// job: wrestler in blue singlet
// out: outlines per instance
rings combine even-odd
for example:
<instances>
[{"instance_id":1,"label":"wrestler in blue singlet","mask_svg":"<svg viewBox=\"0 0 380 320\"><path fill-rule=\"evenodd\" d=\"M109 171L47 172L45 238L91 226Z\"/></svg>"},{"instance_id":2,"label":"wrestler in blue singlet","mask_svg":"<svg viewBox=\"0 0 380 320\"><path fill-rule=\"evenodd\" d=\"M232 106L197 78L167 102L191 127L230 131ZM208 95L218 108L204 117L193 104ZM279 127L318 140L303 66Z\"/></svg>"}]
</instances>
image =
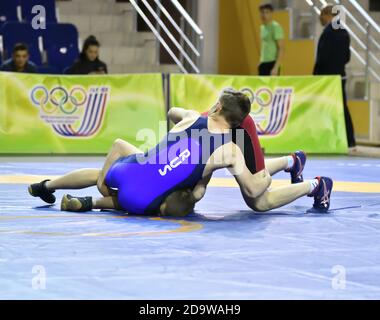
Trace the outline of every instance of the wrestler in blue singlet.
<instances>
[{"instance_id":1,"label":"wrestler in blue singlet","mask_svg":"<svg viewBox=\"0 0 380 320\"><path fill-rule=\"evenodd\" d=\"M135 154L118 159L111 167L106 175L105 182L108 187L118 189L118 203L125 211L135 214L157 214L161 204L170 193L182 189L193 189L201 179L208 159L216 149L232 140L229 134L214 134L208 131L208 117L200 117L188 128L182 132L168 133L161 143L147 153Z\"/></svg>"}]
</instances>

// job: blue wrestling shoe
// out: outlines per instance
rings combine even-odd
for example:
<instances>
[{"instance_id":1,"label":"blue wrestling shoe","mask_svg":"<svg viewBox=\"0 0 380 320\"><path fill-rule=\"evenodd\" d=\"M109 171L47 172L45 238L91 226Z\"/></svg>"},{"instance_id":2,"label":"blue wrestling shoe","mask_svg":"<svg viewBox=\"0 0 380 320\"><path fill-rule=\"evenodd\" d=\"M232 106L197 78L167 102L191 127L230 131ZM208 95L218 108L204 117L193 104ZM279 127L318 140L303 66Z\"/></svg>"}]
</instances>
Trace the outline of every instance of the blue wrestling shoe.
<instances>
[{"instance_id":1,"label":"blue wrestling shoe","mask_svg":"<svg viewBox=\"0 0 380 320\"><path fill-rule=\"evenodd\" d=\"M292 168L284 171L289 172L290 172L291 178L291 182L292 184L301 183L304 181L303 176L303 172L305 165L307 157L305 152L301 151L296 151L296 152L292 154L294 160L294 164Z\"/></svg>"},{"instance_id":2,"label":"blue wrestling shoe","mask_svg":"<svg viewBox=\"0 0 380 320\"><path fill-rule=\"evenodd\" d=\"M310 197L314 197L314 201L313 208L309 210L308 209L308 213L327 213L329 209L330 205L330 200L331 194L333 187L333 180L327 177L316 177L319 181L318 185L315 189L309 196Z\"/></svg>"}]
</instances>

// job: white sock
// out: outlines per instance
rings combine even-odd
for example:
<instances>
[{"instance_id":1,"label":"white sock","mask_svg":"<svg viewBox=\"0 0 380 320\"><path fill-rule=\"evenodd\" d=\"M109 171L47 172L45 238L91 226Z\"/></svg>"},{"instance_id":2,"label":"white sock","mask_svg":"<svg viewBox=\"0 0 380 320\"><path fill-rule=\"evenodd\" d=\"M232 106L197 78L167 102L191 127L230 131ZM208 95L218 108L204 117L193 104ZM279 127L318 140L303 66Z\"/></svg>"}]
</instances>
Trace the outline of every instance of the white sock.
<instances>
[{"instance_id":1,"label":"white sock","mask_svg":"<svg viewBox=\"0 0 380 320\"><path fill-rule=\"evenodd\" d=\"M294 164L294 159L292 155L288 156L287 157L288 164L286 169L289 170L292 168L293 168Z\"/></svg>"},{"instance_id":2,"label":"white sock","mask_svg":"<svg viewBox=\"0 0 380 320\"><path fill-rule=\"evenodd\" d=\"M317 179L311 179L313 180L309 180L310 185L310 189L309 194L310 194L317 188L319 184L319 180Z\"/></svg>"}]
</instances>

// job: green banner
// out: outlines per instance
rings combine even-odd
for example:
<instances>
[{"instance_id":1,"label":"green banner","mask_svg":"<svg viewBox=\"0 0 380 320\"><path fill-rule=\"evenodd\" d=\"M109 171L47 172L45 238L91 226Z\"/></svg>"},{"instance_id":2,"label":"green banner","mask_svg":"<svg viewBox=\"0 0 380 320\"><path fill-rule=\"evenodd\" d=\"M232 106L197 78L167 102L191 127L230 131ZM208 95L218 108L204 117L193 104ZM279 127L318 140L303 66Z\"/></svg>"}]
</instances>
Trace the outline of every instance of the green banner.
<instances>
[{"instance_id":1,"label":"green banner","mask_svg":"<svg viewBox=\"0 0 380 320\"><path fill-rule=\"evenodd\" d=\"M203 75L188 75L176 74L171 76L170 84L171 90L171 106L182 107L197 110L201 112L208 110L216 102L221 91L228 86L240 90L245 89L254 99L251 114L255 121L262 146L267 153L289 153L300 149L310 153L342 154L348 152L344 115L341 81L340 76L270 77L233 76Z\"/></svg>"},{"instance_id":2,"label":"green banner","mask_svg":"<svg viewBox=\"0 0 380 320\"><path fill-rule=\"evenodd\" d=\"M98 76L67 76L0 73L0 153L70 153L79 154L106 153L116 138L121 138L137 146L144 145L144 149L151 147L166 133L166 126L162 131L162 121L166 121L166 110L163 92L163 82L161 74L145 74ZM139 136L142 140L148 137L150 141L138 141Z\"/></svg>"}]
</instances>

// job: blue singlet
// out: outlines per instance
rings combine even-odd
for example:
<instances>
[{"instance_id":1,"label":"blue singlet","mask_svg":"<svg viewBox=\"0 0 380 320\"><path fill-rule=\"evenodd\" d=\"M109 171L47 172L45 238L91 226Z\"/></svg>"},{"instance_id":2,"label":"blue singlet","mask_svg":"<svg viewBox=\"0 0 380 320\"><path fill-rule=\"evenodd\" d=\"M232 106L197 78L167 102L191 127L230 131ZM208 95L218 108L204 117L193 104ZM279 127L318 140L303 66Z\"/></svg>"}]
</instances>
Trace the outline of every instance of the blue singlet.
<instances>
[{"instance_id":1,"label":"blue singlet","mask_svg":"<svg viewBox=\"0 0 380 320\"><path fill-rule=\"evenodd\" d=\"M126 211L133 214L157 214L161 204L170 193L182 189L193 189L202 178L205 166L209 158L217 148L231 141L231 134L214 134L208 131L208 118L200 117L188 128L182 132L168 133L159 145L145 153L135 154L120 158L112 165L107 174L105 181L107 186L118 190L118 201L121 207Z\"/></svg>"}]
</instances>

